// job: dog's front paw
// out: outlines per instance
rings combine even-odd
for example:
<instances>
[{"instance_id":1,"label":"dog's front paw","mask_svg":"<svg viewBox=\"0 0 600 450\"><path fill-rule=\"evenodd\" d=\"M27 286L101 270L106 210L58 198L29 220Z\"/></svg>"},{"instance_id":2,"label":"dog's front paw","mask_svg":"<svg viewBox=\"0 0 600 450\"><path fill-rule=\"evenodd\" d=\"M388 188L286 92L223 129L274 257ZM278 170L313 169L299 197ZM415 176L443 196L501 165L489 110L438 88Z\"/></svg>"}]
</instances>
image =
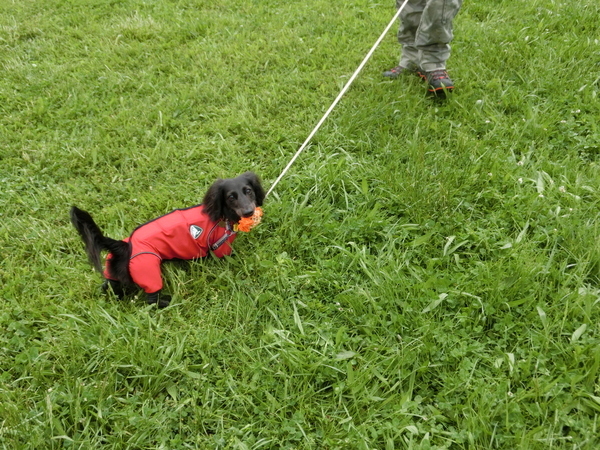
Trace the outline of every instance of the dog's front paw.
<instances>
[{"instance_id":1,"label":"dog's front paw","mask_svg":"<svg viewBox=\"0 0 600 450\"><path fill-rule=\"evenodd\" d=\"M117 298L122 299L125 294L125 290L122 284L118 281L109 279L105 279L100 288L100 289L103 294L107 294L111 291Z\"/></svg>"},{"instance_id":2,"label":"dog's front paw","mask_svg":"<svg viewBox=\"0 0 600 450\"><path fill-rule=\"evenodd\" d=\"M171 299L171 295L164 294L160 291L158 291L153 293L147 294L147 304L156 304L160 308L164 308L169 306Z\"/></svg>"}]
</instances>

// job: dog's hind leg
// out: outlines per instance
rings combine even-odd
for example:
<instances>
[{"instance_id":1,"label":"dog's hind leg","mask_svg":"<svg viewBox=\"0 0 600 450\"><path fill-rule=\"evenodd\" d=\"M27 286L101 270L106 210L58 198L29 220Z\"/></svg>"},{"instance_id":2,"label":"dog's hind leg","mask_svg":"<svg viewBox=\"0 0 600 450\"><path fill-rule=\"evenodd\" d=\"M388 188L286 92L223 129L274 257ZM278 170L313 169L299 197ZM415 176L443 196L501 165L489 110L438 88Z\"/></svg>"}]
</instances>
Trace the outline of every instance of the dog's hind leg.
<instances>
[{"instance_id":1,"label":"dog's hind leg","mask_svg":"<svg viewBox=\"0 0 600 450\"><path fill-rule=\"evenodd\" d=\"M163 293L163 284L161 272L161 259L157 254L150 252L140 252L132 257L129 263L129 268L130 274L135 284L142 288L147 295L147 304L156 304L161 308L168 306L170 302L171 297Z\"/></svg>"}]
</instances>

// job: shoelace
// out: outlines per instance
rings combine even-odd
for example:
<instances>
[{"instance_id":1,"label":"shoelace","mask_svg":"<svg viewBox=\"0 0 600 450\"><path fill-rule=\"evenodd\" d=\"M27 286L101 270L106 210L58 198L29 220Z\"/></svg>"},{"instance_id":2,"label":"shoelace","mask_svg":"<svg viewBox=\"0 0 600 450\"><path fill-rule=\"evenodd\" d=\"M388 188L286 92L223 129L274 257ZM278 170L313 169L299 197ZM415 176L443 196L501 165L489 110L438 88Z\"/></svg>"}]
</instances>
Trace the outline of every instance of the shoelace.
<instances>
[{"instance_id":1,"label":"shoelace","mask_svg":"<svg viewBox=\"0 0 600 450\"><path fill-rule=\"evenodd\" d=\"M450 78L449 77L446 70L436 70L429 73L429 78L432 80L438 80L446 78Z\"/></svg>"}]
</instances>

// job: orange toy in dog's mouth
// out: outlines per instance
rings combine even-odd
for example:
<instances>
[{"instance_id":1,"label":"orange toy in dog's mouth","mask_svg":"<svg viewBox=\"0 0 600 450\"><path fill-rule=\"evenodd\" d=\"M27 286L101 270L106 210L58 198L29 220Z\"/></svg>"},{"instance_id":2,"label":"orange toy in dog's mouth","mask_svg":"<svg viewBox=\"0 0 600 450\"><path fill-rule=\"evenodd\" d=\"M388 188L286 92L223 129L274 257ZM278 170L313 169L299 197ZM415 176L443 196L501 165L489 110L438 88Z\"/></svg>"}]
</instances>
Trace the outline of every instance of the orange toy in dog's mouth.
<instances>
[{"instance_id":1,"label":"orange toy in dog's mouth","mask_svg":"<svg viewBox=\"0 0 600 450\"><path fill-rule=\"evenodd\" d=\"M234 226L234 230L237 231L248 232L260 223L263 212L260 207L256 207L253 216L246 218L241 218L239 222Z\"/></svg>"}]
</instances>

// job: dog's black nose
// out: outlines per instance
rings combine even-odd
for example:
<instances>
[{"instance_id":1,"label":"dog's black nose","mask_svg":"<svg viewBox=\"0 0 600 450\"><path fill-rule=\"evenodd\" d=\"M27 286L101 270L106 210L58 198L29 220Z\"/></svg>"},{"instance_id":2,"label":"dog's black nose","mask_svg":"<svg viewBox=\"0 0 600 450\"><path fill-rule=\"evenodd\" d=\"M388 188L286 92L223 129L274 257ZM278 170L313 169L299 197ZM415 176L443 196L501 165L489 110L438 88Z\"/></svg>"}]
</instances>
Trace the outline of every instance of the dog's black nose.
<instances>
[{"instance_id":1,"label":"dog's black nose","mask_svg":"<svg viewBox=\"0 0 600 450\"><path fill-rule=\"evenodd\" d=\"M247 210L242 212L242 216L246 218L251 217L252 217L254 213L254 209L250 209L252 210Z\"/></svg>"}]
</instances>

